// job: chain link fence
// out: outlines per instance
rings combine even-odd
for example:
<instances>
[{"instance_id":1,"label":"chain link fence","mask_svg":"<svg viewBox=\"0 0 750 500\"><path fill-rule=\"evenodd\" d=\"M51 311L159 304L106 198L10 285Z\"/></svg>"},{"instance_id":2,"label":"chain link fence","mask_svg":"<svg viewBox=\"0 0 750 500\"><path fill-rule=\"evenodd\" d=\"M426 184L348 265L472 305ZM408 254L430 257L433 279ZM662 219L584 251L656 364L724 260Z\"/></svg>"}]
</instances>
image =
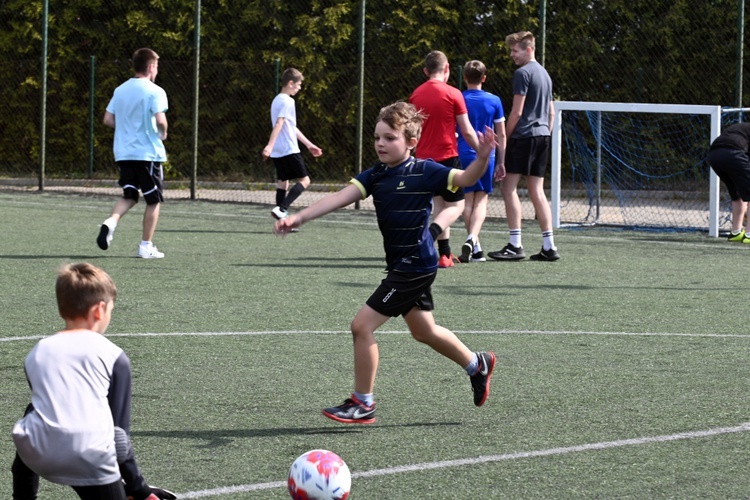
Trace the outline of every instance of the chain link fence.
<instances>
[{"instance_id":1,"label":"chain link fence","mask_svg":"<svg viewBox=\"0 0 750 500\"><path fill-rule=\"evenodd\" d=\"M114 88L132 75L129 59L136 48L147 46L160 53L158 84L166 90L170 101L167 176L168 196L274 204L274 171L272 163L262 161L261 152L271 131L270 104L278 89L278 76L286 67L295 66L306 75L302 90L296 97L299 128L325 152L317 159L302 150L314 184L297 202L304 206L323 192L337 190L360 168L368 168L376 159L370 139L379 108L396 100L405 100L423 80L423 56L435 48L448 54L452 70L450 83L462 89L461 69L466 60L482 59L489 71L485 89L500 96L508 114L512 101L512 75L515 67L503 42L506 34L525 29L537 34L537 57L550 72L557 100L748 106L749 99L741 92L746 84L743 0L692 2L683 0L489 1L436 0L428 3L403 0L286 2L279 0L163 0L149 3L118 0L100 3L77 0L47 5L41 1L5 0L0 6L0 80L0 188L60 190L85 189L91 193L118 194L116 169L112 155L112 131L100 122ZM197 152L194 156L194 76L199 74ZM504 217L503 202L496 191L490 200L489 217ZM534 218L533 209L525 204L524 218ZM196 20L200 20L200 37L195 37ZM46 74L41 74L46 46ZM193 61L199 46L199 68ZM365 76L360 87L360 62Z\"/></svg>"}]
</instances>

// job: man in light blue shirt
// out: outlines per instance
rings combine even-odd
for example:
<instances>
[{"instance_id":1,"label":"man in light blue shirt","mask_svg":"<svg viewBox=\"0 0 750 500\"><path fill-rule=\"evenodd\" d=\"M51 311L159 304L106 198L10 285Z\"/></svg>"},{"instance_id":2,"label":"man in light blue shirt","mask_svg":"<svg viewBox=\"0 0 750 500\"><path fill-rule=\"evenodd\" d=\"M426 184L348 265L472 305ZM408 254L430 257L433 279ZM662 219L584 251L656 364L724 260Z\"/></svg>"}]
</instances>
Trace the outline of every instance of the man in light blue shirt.
<instances>
[{"instance_id":1,"label":"man in light blue shirt","mask_svg":"<svg viewBox=\"0 0 750 500\"><path fill-rule=\"evenodd\" d=\"M166 92L154 82L158 72L159 55L150 48L137 49L133 56L133 67L135 76L117 87L106 109L103 120L104 124L115 129L113 150L116 163L120 172L119 184L123 189L123 196L116 204L111 215L101 226L97 242L101 249L106 250L110 247L118 221L138 202L140 190L147 205L144 213L142 239L136 256L142 258L163 258L164 254L157 249L152 240L159 217L160 205L163 200L163 172L162 165L167 159L163 142L167 136L168 121L165 114L168 108Z\"/></svg>"}]
</instances>

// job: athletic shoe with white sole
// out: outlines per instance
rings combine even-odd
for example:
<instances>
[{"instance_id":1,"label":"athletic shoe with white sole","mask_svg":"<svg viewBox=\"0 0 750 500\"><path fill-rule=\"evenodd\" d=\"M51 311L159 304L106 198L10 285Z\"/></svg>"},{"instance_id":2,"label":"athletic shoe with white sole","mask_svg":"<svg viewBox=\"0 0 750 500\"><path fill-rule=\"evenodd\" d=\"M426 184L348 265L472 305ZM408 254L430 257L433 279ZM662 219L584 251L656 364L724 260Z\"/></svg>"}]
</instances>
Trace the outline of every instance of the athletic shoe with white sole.
<instances>
[{"instance_id":1,"label":"athletic shoe with white sole","mask_svg":"<svg viewBox=\"0 0 750 500\"><path fill-rule=\"evenodd\" d=\"M375 422L375 405L368 406L363 403L352 394L351 398L348 398L339 406L332 407L323 409L323 415L333 420L344 423L371 424Z\"/></svg>"},{"instance_id":2,"label":"athletic shoe with white sole","mask_svg":"<svg viewBox=\"0 0 750 500\"><path fill-rule=\"evenodd\" d=\"M101 250L107 250L111 244L113 238L114 230L109 226L103 223L100 228L99 234L97 238L97 244Z\"/></svg>"},{"instance_id":3,"label":"athletic shoe with white sole","mask_svg":"<svg viewBox=\"0 0 750 500\"><path fill-rule=\"evenodd\" d=\"M477 352L479 363L479 369L476 374L470 377L474 399L474 404L478 407L482 406L486 401L490 392L490 381L494 368L496 360L496 355L492 352Z\"/></svg>"},{"instance_id":4,"label":"athletic shoe with white sole","mask_svg":"<svg viewBox=\"0 0 750 500\"><path fill-rule=\"evenodd\" d=\"M166 255L159 251L153 243L149 243L148 245L139 245L137 257L147 259L158 259L162 258Z\"/></svg>"},{"instance_id":5,"label":"athletic shoe with white sole","mask_svg":"<svg viewBox=\"0 0 750 500\"><path fill-rule=\"evenodd\" d=\"M483 251L480 250L480 251L472 253L470 260L470 262L486 262Z\"/></svg>"},{"instance_id":6,"label":"athletic shoe with white sole","mask_svg":"<svg viewBox=\"0 0 750 500\"><path fill-rule=\"evenodd\" d=\"M474 243L471 239L467 239L462 246L461 253L458 258L461 263L467 263L471 261L471 257L473 252Z\"/></svg>"},{"instance_id":7,"label":"athletic shoe with white sole","mask_svg":"<svg viewBox=\"0 0 750 500\"><path fill-rule=\"evenodd\" d=\"M288 217L288 211L281 208L281 207L277 206L272 209L271 213L272 215L275 219L280 220L284 219Z\"/></svg>"}]
</instances>

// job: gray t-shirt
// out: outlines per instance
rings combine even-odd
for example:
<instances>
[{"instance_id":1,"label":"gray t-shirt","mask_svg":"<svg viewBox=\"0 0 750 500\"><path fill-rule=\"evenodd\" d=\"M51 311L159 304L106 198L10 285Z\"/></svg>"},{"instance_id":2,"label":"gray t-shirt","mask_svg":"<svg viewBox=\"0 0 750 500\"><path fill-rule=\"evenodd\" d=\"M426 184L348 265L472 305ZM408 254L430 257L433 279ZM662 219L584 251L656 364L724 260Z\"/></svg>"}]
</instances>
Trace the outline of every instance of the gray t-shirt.
<instances>
[{"instance_id":1,"label":"gray t-shirt","mask_svg":"<svg viewBox=\"0 0 750 500\"><path fill-rule=\"evenodd\" d=\"M547 136L551 135L549 120L550 103L552 99L552 81L545 68L536 61L531 61L515 71L513 81L513 94L526 96L524 106L521 117L512 134L512 138L523 138L537 136Z\"/></svg>"}]
</instances>

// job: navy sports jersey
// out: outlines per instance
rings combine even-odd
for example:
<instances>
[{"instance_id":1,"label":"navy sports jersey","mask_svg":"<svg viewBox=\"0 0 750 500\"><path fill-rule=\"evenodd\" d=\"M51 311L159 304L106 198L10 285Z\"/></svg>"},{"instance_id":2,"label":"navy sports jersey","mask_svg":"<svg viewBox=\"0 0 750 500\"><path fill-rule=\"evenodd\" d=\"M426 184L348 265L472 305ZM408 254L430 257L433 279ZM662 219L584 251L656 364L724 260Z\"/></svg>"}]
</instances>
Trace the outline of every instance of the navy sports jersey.
<instances>
[{"instance_id":1,"label":"navy sports jersey","mask_svg":"<svg viewBox=\"0 0 750 500\"><path fill-rule=\"evenodd\" d=\"M397 271L419 273L437 272L438 259L433 240L429 233L429 223L432 210L432 198L436 192L446 188L453 190L452 179L457 171L432 161L409 159L394 168L380 163L356 176L351 182L359 188L364 199L371 195L374 202L379 228L382 233L388 271Z\"/></svg>"}]
</instances>

